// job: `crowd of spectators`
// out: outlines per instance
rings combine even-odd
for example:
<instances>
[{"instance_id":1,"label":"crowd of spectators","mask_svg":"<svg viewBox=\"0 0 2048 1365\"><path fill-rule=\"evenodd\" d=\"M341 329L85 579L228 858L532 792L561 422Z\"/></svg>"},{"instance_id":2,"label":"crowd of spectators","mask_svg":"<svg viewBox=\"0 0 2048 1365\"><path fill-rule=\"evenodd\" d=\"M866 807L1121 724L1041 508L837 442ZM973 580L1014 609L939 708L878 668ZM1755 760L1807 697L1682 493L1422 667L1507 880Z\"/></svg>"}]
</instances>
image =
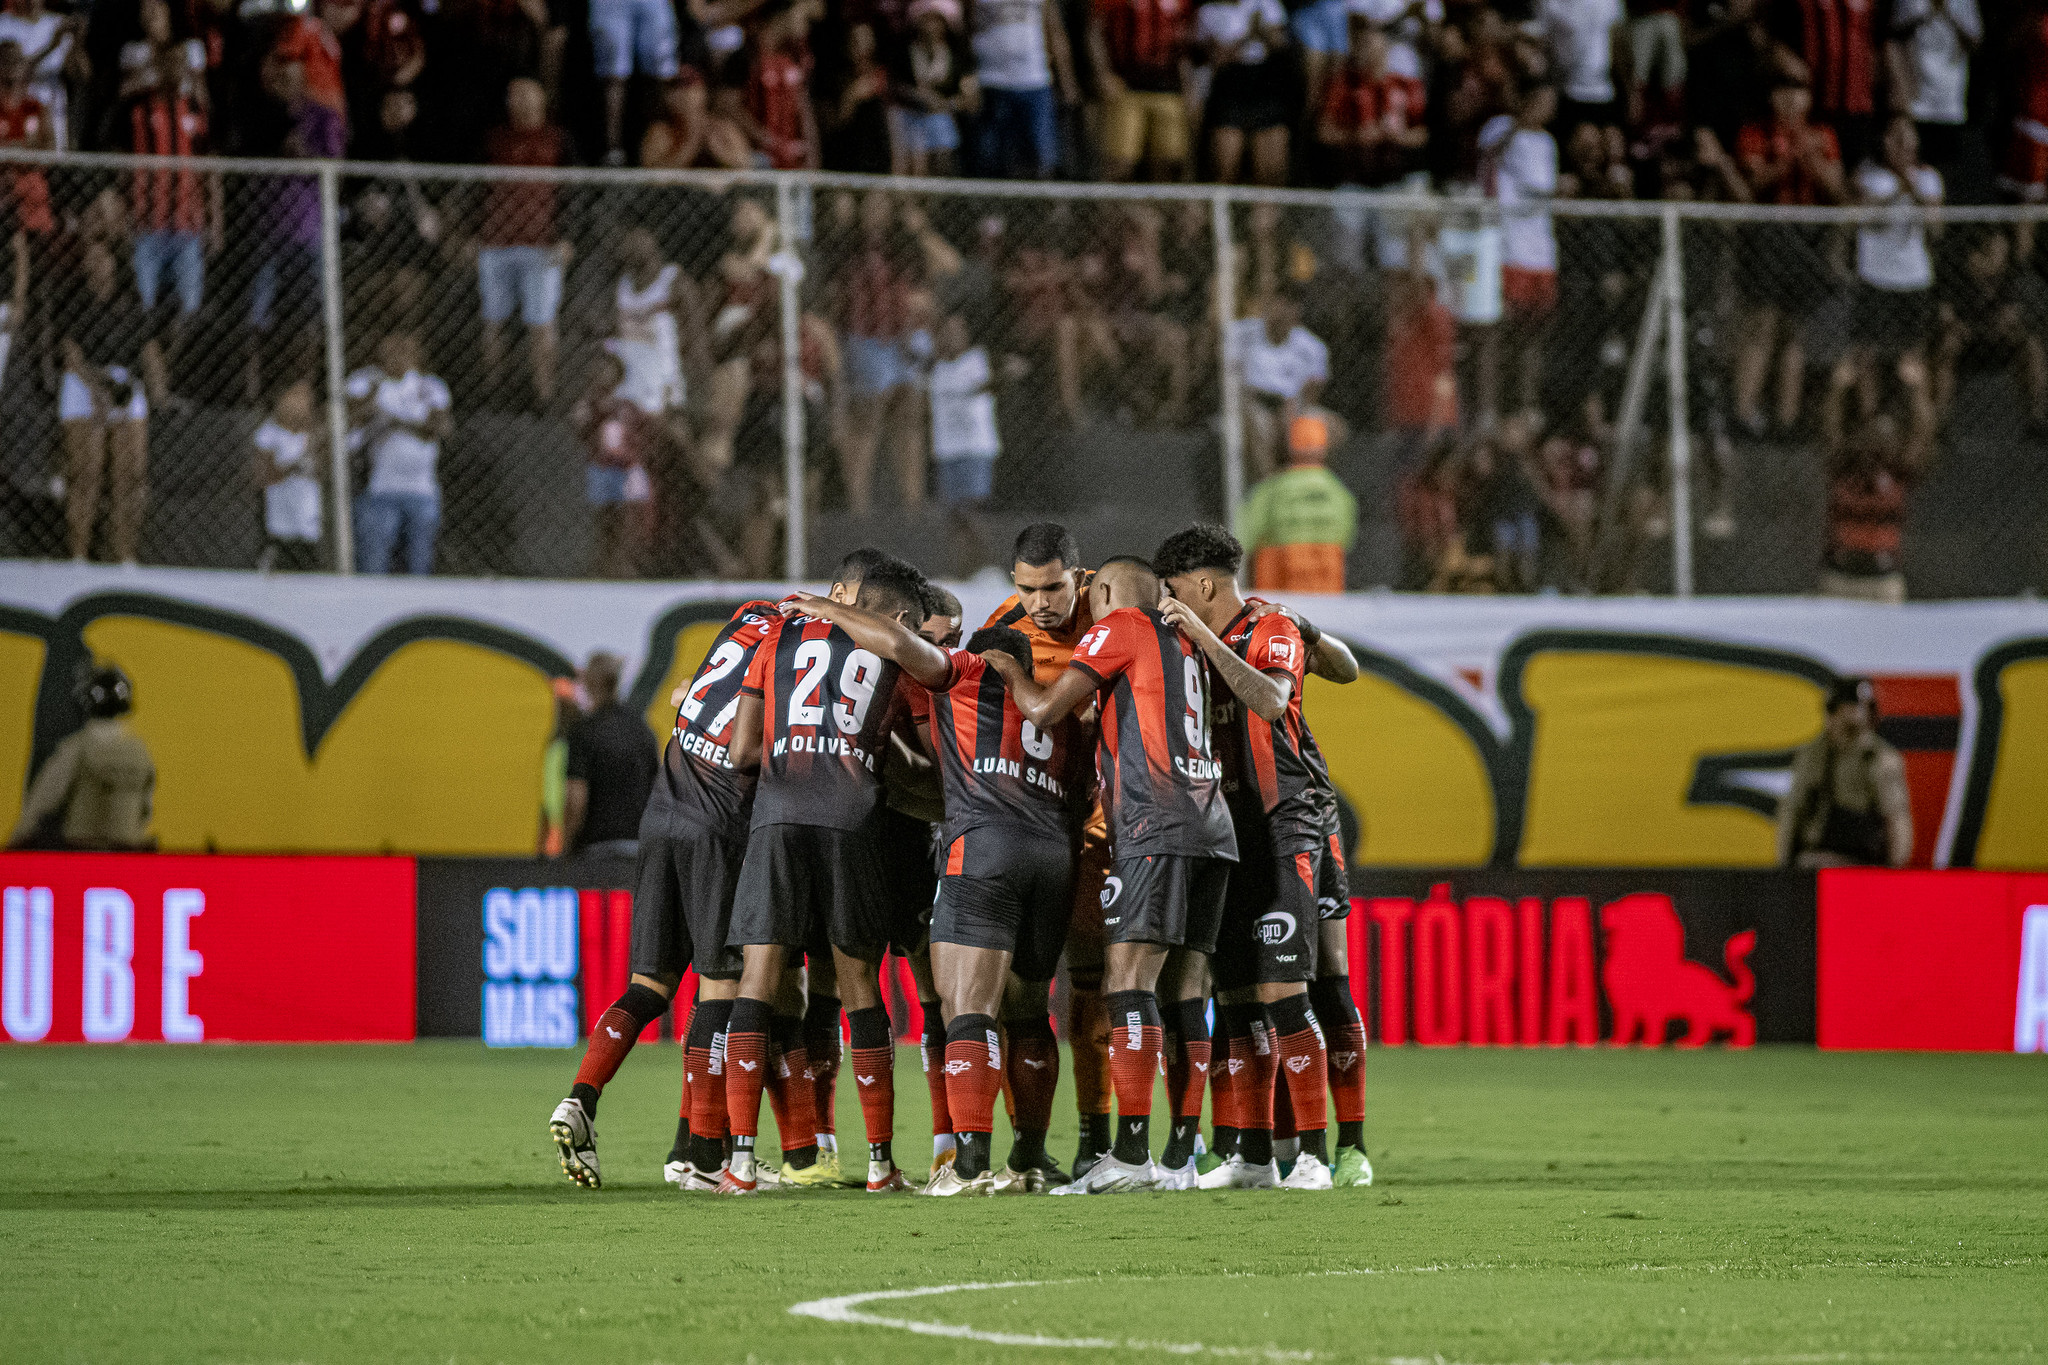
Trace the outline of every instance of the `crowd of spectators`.
<instances>
[{"instance_id":1,"label":"crowd of spectators","mask_svg":"<svg viewBox=\"0 0 2048 1365\"><path fill-rule=\"evenodd\" d=\"M2048 176L2048 0L1607 0L281 0L102 0L70 13L10 0L0 19L0 146L542 168L598 164L1439 190L1437 213L1241 206L1234 331L1248 476L1282 473L1294 419L1314 416L1334 451L1361 432L1392 448L1412 587L1498 591L1621 588L1667 518L1654 440L1631 487L1608 491L1625 366L1658 257L1654 223L1560 213L1556 201L1650 199L1889 209L1862 227L1689 228L1684 248L1709 538L1733 534L1738 442L1803 440L1828 464L1830 590L1896 596L1904 497L1931 460L1961 369L2012 368L2033 420L2048 418L2041 258L2024 227L1931 228L1916 210L1957 200L2041 200ZM564 424L584 451L596 573L736 572L773 565L783 356L775 224L767 200L739 194L679 201L523 179L462 186L398 169L348 182L343 247L358 561L430 572L440 511L439 446L464 411L532 411ZM880 191L820 197L797 332L817 492L853 512L944 503L963 567L972 567L1000 463L1095 420L1196 431L1218 407L1215 255L1206 204L973 202ZM61 171L0 174L13 271L0 332L32 336L61 418L69 550L133 559L147 493L150 405L219 393L268 417L255 444L270 563L300 565L328 455L316 429L321 214L315 179L138 170L79 193ZM236 248L250 254L230 303L213 277Z\"/></svg>"}]
</instances>

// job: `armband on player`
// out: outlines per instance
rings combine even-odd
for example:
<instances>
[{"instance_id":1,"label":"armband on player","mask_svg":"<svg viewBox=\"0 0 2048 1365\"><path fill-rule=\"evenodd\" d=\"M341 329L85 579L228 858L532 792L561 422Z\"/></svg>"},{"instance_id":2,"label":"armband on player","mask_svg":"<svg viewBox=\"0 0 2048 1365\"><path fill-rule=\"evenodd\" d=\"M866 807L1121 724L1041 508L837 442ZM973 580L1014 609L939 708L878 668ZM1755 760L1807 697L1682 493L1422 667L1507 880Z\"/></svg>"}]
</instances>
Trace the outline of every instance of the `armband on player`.
<instances>
[{"instance_id":1,"label":"armband on player","mask_svg":"<svg viewBox=\"0 0 2048 1365\"><path fill-rule=\"evenodd\" d=\"M1308 620L1296 614L1291 614L1306 648L1312 652L1317 648L1323 633Z\"/></svg>"}]
</instances>

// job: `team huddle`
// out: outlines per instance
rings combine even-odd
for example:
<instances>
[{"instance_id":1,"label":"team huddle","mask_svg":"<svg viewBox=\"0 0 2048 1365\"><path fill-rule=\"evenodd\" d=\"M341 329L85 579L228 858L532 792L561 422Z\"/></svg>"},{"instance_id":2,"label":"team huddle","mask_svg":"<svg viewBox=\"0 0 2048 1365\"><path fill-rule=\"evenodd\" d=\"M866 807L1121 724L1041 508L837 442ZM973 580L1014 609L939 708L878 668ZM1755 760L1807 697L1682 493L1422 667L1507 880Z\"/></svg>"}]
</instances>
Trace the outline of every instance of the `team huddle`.
<instances>
[{"instance_id":1,"label":"team huddle","mask_svg":"<svg viewBox=\"0 0 2048 1365\"><path fill-rule=\"evenodd\" d=\"M1242 547L1220 527L1196 526L1166 539L1151 561L1119 556L1088 572L1065 528L1044 522L1018 536L1011 598L961 646L961 605L906 562L874 550L848 556L827 595L745 603L719 633L691 682L677 690L675 726L642 821L628 989L598 1020L573 1086L548 1124L564 1173L588 1188L601 1184L594 1121L602 1089L693 968L698 992L684 1034L684 1104L663 1176L684 1190L742 1195L768 1188L860 1187L858 1172L842 1168L833 1119L838 1078L850 1060L868 1140L867 1191L911 1189L894 1156L894 1035L877 976L886 951L909 959L924 1013L923 1062L933 1110L934 1158L922 1192L933 1196L1238 1188L1321 1190L1372 1182L1364 1145L1365 1034L1349 985L1344 919L1349 910L1336 793L1300 706L1307 674L1349 683L1359 670L1346 646L1287 609L1238 594ZM1070 1173L1045 1148L1061 1064L1051 1016L1053 979L1064 961L1070 998L1068 1042L1082 1134ZM1170 1125L1162 1153L1152 1154L1152 1097L1163 1071ZM756 1150L764 1092L774 1112L781 1160ZM1000 1166L991 1152L997 1103L1007 1108L1013 1143ZM1213 1123L1206 1147L1199 1128L1206 1093Z\"/></svg>"}]
</instances>

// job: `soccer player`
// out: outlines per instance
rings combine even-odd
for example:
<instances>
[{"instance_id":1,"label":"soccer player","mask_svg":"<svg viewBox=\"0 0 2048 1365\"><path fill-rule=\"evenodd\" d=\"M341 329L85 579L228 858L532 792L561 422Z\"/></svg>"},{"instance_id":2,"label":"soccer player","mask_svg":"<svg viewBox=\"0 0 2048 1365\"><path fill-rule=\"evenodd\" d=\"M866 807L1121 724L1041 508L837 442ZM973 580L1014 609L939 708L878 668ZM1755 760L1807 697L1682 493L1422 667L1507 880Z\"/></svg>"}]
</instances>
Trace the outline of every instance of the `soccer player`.
<instances>
[{"instance_id":1,"label":"soccer player","mask_svg":"<svg viewBox=\"0 0 2048 1365\"><path fill-rule=\"evenodd\" d=\"M719 1192L746 1195L757 1187L755 1150L776 990L791 952L830 950L851 1030L852 1056L868 1128L870 1192L908 1189L892 1155L894 1041L876 980L889 932L883 875L873 832L882 801L884 756L903 707L898 668L857 645L845 632L787 602L756 653L741 692L735 725L759 734L761 771L729 941L743 950L742 976L727 1035L727 1109L735 1147ZM789 1085L789 1124L778 1123L784 1145L783 1183L801 1187L827 1184L818 1162L813 1088ZM868 566L855 602L884 616L922 623L923 578L908 565L892 561ZM800 1024L783 1041L788 1074L801 1078L808 1062Z\"/></svg>"},{"instance_id":2,"label":"soccer player","mask_svg":"<svg viewBox=\"0 0 2048 1365\"><path fill-rule=\"evenodd\" d=\"M933 913L931 959L946 1018L943 1081L956 1141L955 1161L936 1163L924 1192L933 1196L1043 1192L1051 1162L1044 1148L1056 1071L1044 995L1058 963L1070 919L1077 804L1072 769L1081 732L1070 718L1041 733L1027 720L983 656L999 650L1020 672L1032 666L1030 643L1017 631L1001 627L978 630L965 651L944 651L892 621L853 609L807 600L803 609L823 615L929 690L922 717L927 745L936 752L945 787L944 868ZM1002 1173L991 1170L992 1111L1006 1072L997 1011L1011 1032L1011 1057L1039 1061L1010 1072L1017 1110L1015 1143ZM1014 974L1024 982L1023 998L1036 1001L1035 1014L1004 1011L1006 981Z\"/></svg>"},{"instance_id":3,"label":"soccer player","mask_svg":"<svg viewBox=\"0 0 2048 1365\"><path fill-rule=\"evenodd\" d=\"M1081 1133L1072 1172L1080 1178L1110 1146L1109 1028L1102 997L1104 930L1100 899L1110 869L1109 828L1098 802L1083 825L1066 955L1070 989L1070 1045ZM1067 668L1076 643L1094 623L1088 571L1081 566L1077 543L1066 527L1051 522L1028 525L1016 538L1011 579L1016 591L997 608L985 625L1013 628L1025 635L1032 649L1034 677L1043 686L1051 686ZM1023 1014L1030 1007L1022 984L1013 980L1005 1018ZM1049 1078L1056 1089L1057 1070Z\"/></svg>"},{"instance_id":4,"label":"soccer player","mask_svg":"<svg viewBox=\"0 0 2048 1365\"><path fill-rule=\"evenodd\" d=\"M756 649L780 618L771 603L756 600L743 604L714 640L691 682L678 692L675 724L642 818L630 945L631 976L627 991L598 1019L568 1098L557 1106L548 1125L564 1172L576 1183L595 1190L601 1182L594 1124L599 1097L647 1026L665 1013L687 967L695 966L700 986L685 1040L685 1083L692 1095L663 1175L685 1191L714 1188L723 1165L724 1106L722 1085L713 1082L740 969L739 955L726 945L734 894L746 843L755 787L754 736L735 730L738 693Z\"/></svg>"},{"instance_id":5,"label":"soccer player","mask_svg":"<svg viewBox=\"0 0 2048 1365\"><path fill-rule=\"evenodd\" d=\"M1206 955L1214 950L1231 866L1239 856L1210 739L1208 671L1190 641L1160 616L1160 581L1143 560L1119 556L1098 569L1089 592L1097 623L1078 641L1067 671L1046 688L1006 656L992 651L982 657L1002 675L1025 719L1042 733L1091 700L1100 699L1098 766L1114 857L1102 900L1107 946L1104 982L1112 1035L1111 1070L1118 1119L1112 1151L1060 1192L1103 1193L1154 1187L1164 1178L1149 1148L1152 1091L1164 1048L1161 991L1174 1010L1178 1036L1193 1036L1178 1020L1200 1015L1207 992Z\"/></svg>"},{"instance_id":6,"label":"soccer player","mask_svg":"<svg viewBox=\"0 0 2048 1365\"><path fill-rule=\"evenodd\" d=\"M1272 612L1253 622L1235 583L1243 548L1222 528L1199 525L1168 538L1154 561L1170 595L1160 614L1199 646L1232 696L1217 708L1226 794L1242 857L1232 877L1213 969L1228 1065L1242 1055L1251 1063L1237 1073L1238 1151L1199 1181L1203 1188L1285 1187L1302 1190L1331 1188L1325 1125L1326 1045L1307 992L1318 941L1317 864L1323 841L1323 810L1299 704L1308 650L1288 617ZM1273 1084L1277 1073L1288 1087L1302 1152L1283 1183L1273 1157Z\"/></svg>"}]
</instances>

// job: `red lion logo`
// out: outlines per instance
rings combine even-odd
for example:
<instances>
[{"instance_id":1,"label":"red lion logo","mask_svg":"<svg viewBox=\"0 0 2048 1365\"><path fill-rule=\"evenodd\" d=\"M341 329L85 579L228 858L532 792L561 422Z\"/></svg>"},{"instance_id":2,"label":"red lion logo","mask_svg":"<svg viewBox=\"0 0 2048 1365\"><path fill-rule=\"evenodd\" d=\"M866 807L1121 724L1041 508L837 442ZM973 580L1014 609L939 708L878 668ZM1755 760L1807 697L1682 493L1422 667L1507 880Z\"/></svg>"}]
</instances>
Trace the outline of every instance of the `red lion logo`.
<instances>
[{"instance_id":1,"label":"red lion logo","mask_svg":"<svg viewBox=\"0 0 2048 1365\"><path fill-rule=\"evenodd\" d=\"M1754 995L1755 979L1746 959L1755 946L1756 932L1748 929L1729 938L1724 948L1724 961L1733 986L1707 967L1685 959L1684 928L1669 896L1658 893L1635 893L1601 909L1605 950L1601 979L1613 1016L1612 1044L1661 1046L1671 1019L1684 1020L1687 1032L1676 1042L1679 1047L1701 1047L1719 1033L1728 1033L1731 1046L1748 1047L1755 1042L1755 1020L1745 1005Z\"/></svg>"}]
</instances>

